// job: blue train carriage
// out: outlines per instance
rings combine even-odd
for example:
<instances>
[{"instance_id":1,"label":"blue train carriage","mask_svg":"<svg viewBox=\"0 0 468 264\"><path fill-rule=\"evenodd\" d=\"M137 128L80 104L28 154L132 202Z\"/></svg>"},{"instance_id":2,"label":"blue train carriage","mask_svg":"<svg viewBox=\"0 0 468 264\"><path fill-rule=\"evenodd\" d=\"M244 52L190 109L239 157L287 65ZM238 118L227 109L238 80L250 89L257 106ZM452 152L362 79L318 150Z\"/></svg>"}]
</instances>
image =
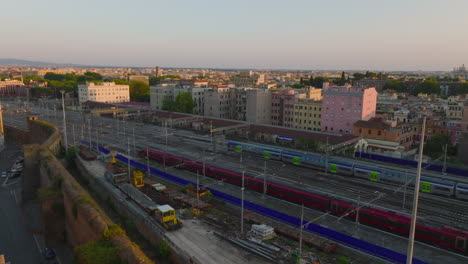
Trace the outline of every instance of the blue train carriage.
<instances>
[{"instance_id":1,"label":"blue train carriage","mask_svg":"<svg viewBox=\"0 0 468 264\"><path fill-rule=\"evenodd\" d=\"M354 176L360 178L368 180L375 182L386 181L386 177L382 177L382 172L379 168L375 168L367 167L360 165L355 165L354 168Z\"/></svg>"},{"instance_id":2,"label":"blue train carriage","mask_svg":"<svg viewBox=\"0 0 468 264\"><path fill-rule=\"evenodd\" d=\"M458 199L467 200L468 202L468 184L460 183L459 182L456 186L455 195Z\"/></svg>"},{"instance_id":3,"label":"blue train carriage","mask_svg":"<svg viewBox=\"0 0 468 264\"><path fill-rule=\"evenodd\" d=\"M328 160L328 164L327 168L328 172L335 174L353 175L354 171L353 164L349 164L340 162L337 162L333 160L329 161Z\"/></svg>"},{"instance_id":4,"label":"blue train carriage","mask_svg":"<svg viewBox=\"0 0 468 264\"><path fill-rule=\"evenodd\" d=\"M420 190L421 192L439 195L447 197L450 197L454 195L455 191L455 183L453 182L423 177L422 179L421 177Z\"/></svg>"},{"instance_id":5,"label":"blue train carriage","mask_svg":"<svg viewBox=\"0 0 468 264\"><path fill-rule=\"evenodd\" d=\"M414 180L415 175L414 171L405 171L397 170L393 169L393 170L379 166L376 166L377 169L380 173L380 180L381 182L385 182L399 184L405 184Z\"/></svg>"},{"instance_id":6,"label":"blue train carriage","mask_svg":"<svg viewBox=\"0 0 468 264\"><path fill-rule=\"evenodd\" d=\"M238 153L243 152L250 153L259 156L266 157L269 159L277 160L281 160L281 156L282 150L258 145L240 142L234 141L228 141L228 150L238 152Z\"/></svg>"}]
</instances>

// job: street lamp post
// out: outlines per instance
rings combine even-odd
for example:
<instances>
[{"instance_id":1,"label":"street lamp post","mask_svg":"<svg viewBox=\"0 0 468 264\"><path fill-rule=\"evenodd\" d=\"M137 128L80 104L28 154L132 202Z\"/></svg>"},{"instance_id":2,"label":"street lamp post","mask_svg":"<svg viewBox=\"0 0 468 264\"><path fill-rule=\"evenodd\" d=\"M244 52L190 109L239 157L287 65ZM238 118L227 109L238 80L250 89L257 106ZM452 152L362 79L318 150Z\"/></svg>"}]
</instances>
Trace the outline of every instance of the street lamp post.
<instances>
[{"instance_id":1,"label":"street lamp post","mask_svg":"<svg viewBox=\"0 0 468 264\"><path fill-rule=\"evenodd\" d=\"M66 118L65 108L64 99L64 90L60 90L62 97L62 101L63 119L63 127L64 139L65 151L67 155L68 153L68 144L67 135Z\"/></svg>"}]
</instances>

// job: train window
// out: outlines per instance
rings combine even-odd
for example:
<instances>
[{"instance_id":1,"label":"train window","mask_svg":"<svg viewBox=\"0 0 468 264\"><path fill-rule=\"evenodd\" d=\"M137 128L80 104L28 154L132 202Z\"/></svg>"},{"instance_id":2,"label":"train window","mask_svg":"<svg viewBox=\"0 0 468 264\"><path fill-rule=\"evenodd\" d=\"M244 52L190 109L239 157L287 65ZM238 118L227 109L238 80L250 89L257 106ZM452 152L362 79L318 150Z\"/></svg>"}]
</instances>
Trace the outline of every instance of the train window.
<instances>
[{"instance_id":1,"label":"train window","mask_svg":"<svg viewBox=\"0 0 468 264\"><path fill-rule=\"evenodd\" d=\"M433 187L437 190L446 191L450 191L450 189L446 187L435 186Z\"/></svg>"}]
</instances>

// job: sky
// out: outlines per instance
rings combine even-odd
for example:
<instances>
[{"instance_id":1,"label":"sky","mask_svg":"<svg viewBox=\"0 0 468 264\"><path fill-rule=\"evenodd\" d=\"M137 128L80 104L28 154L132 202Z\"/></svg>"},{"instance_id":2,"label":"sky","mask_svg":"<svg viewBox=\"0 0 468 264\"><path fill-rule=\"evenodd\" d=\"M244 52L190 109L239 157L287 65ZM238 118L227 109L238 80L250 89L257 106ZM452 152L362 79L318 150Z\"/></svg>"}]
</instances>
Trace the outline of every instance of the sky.
<instances>
[{"instance_id":1,"label":"sky","mask_svg":"<svg viewBox=\"0 0 468 264\"><path fill-rule=\"evenodd\" d=\"M106 66L143 66L227 68L337 70L449 70L468 61L468 0L262 0L77 0L15 0L2 2L0 20L0 58L12 58L51 62Z\"/></svg>"}]
</instances>

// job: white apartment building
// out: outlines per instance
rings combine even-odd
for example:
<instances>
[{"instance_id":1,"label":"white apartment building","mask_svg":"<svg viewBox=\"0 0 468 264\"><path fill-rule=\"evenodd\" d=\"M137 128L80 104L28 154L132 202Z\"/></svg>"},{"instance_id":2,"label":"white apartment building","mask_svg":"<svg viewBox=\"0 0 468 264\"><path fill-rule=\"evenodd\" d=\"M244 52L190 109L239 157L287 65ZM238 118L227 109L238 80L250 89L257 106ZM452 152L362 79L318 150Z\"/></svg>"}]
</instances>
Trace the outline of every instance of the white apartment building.
<instances>
[{"instance_id":1,"label":"white apartment building","mask_svg":"<svg viewBox=\"0 0 468 264\"><path fill-rule=\"evenodd\" d=\"M249 122L259 124L266 124L271 125L271 117L272 95L270 90L264 89L253 89L247 90L246 109L246 121Z\"/></svg>"},{"instance_id":2,"label":"white apartment building","mask_svg":"<svg viewBox=\"0 0 468 264\"><path fill-rule=\"evenodd\" d=\"M192 94L192 97L195 103L194 112L192 113L200 115L204 115L205 99L205 93L208 88L194 87L189 89Z\"/></svg>"},{"instance_id":3,"label":"white apartment building","mask_svg":"<svg viewBox=\"0 0 468 264\"><path fill-rule=\"evenodd\" d=\"M118 85L113 82L105 82L97 84L91 82L84 85L79 85L78 88L79 103L83 103L87 101L93 101L98 102L109 103L130 102L130 93L128 85Z\"/></svg>"}]
</instances>

